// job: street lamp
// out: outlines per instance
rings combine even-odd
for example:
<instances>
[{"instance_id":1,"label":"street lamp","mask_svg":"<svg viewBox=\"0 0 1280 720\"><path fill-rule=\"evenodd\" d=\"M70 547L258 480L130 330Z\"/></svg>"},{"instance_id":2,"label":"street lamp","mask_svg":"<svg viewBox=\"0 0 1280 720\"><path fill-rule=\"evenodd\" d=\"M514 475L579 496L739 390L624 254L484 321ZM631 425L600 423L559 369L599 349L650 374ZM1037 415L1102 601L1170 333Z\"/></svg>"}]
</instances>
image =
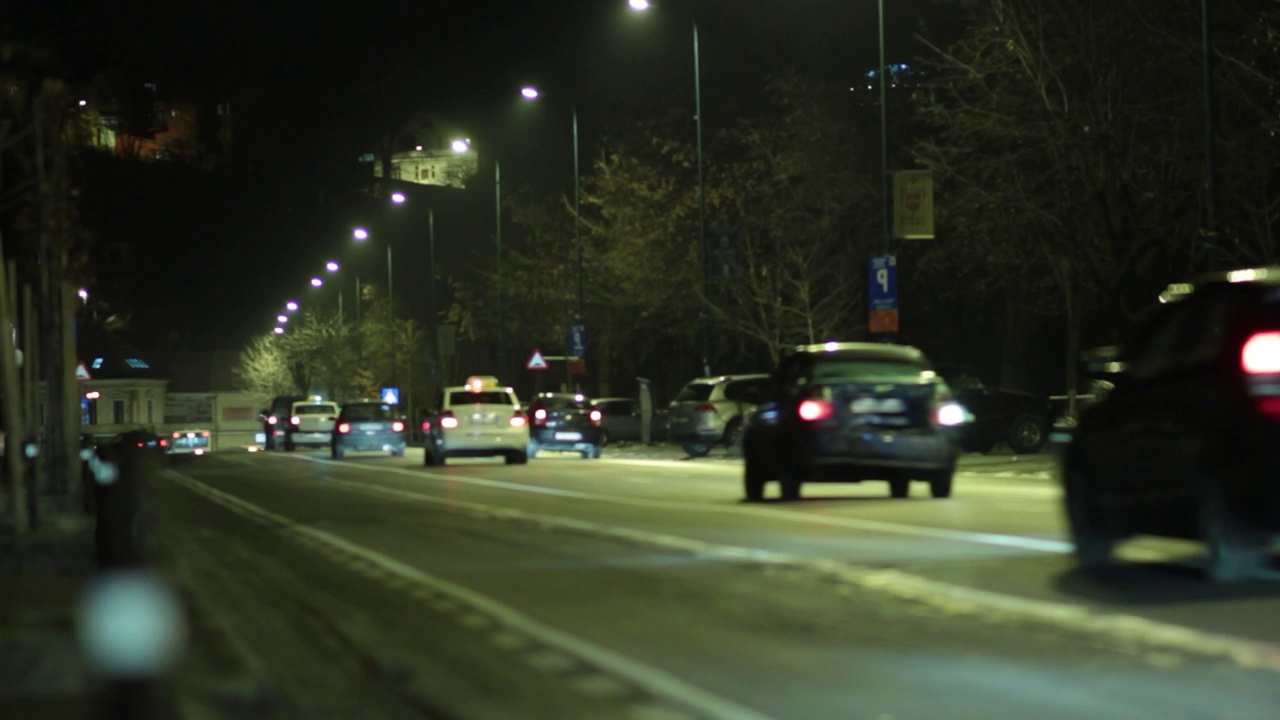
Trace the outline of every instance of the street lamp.
<instances>
[{"instance_id":1,"label":"street lamp","mask_svg":"<svg viewBox=\"0 0 1280 720\"><path fill-rule=\"evenodd\" d=\"M362 241L366 240L370 236L367 230L361 227L360 227L353 230L353 235L354 239L358 241Z\"/></svg>"},{"instance_id":2,"label":"street lamp","mask_svg":"<svg viewBox=\"0 0 1280 720\"><path fill-rule=\"evenodd\" d=\"M310 280L310 284L314 287L318 288L323 285L323 280L319 277L314 277Z\"/></svg>"},{"instance_id":3,"label":"street lamp","mask_svg":"<svg viewBox=\"0 0 1280 720\"><path fill-rule=\"evenodd\" d=\"M284 328L278 326L274 328L273 332L277 335L282 335L284 332Z\"/></svg>"},{"instance_id":4,"label":"street lamp","mask_svg":"<svg viewBox=\"0 0 1280 720\"><path fill-rule=\"evenodd\" d=\"M290 312L295 312L298 310L299 306L297 302L291 300L286 303L286 309Z\"/></svg>"},{"instance_id":5,"label":"street lamp","mask_svg":"<svg viewBox=\"0 0 1280 720\"><path fill-rule=\"evenodd\" d=\"M697 172L699 209L699 239L702 257L703 292L701 322L701 329L703 344L703 368L705 377L711 375L710 355L709 294L710 276L706 224L706 209L703 154L703 121L701 103L701 90L699 36L697 21L693 19L692 25L694 72L696 139ZM647 11L652 6L648 0L629 0L629 5L632 10L639 12Z\"/></svg>"},{"instance_id":6,"label":"street lamp","mask_svg":"<svg viewBox=\"0 0 1280 720\"><path fill-rule=\"evenodd\" d=\"M287 323L289 319L287 315L281 314L277 316L277 322L282 324Z\"/></svg>"},{"instance_id":7,"label":"street lamp","mask_svg":"<svg viewBox=\"0 0 1280 720\"><path fill-rule=\"evenodd\" d=\"M78 297L83 301L87 302L89 295L88 289L82 288L78 292Z\"/></svg>"},{"instance_id":8,"label":"street lamp","mask_svg":"<svg viewBox=\"0 0 1280 720\"><path fill-rule=\"evenodd\" d=\"M434 247L434 208L428 205L428 247L429 251L428 304L429 325L427 329L431 348L431 356L433 375L433 383L438 364L438 331L436 327L437 321L435 305L435 270ZM391 195L392 202L398 205L404 204L407 199L403 193L397 192Z\"/></svg>"},{"instance_id":9,"label":"street lamp","mask_svg":"<svg viewBox=\"0 0 1280 720\"><path fill-rule=\"evenodd\" d=\"M404 204L406 201L406 197L404 193L398 191L391 194L390 198L393 203L398 204Z\"/></svg>"},{"instance_id":10,"label":"street lamp","mask_svg":"<svg viewBox=\"0 0 1280 720\"><path fill-rule=\"evenodd\" d=\"M584 297L583 248L580 230L580 174L578 118L576 110L576 104L570 104L572 123L574 198L574 234L577 257L577 318L580 323L585 318ZM534 100L540 97L540 93L536 87L527 86L521 89L522 96L529 100Z\"/></svg>"},{"instance_id":11,"label":"street lamp","mask_svg":"<svg viewBox=\"0 0 1280 720\"><path fill-rule=\"evenodd\" d=\"M504 367L504 358L505 354L503 324L502 281L502 242L501 238L502 220L500 170L500 162L495 158L494 163L495 198L495 227L497 278L496 299L498 342L498 370L501 374ZM459 155L471 150L471 143L469 139L458 139L451 142L451 150Z\"/></svg>"}]
</instances>

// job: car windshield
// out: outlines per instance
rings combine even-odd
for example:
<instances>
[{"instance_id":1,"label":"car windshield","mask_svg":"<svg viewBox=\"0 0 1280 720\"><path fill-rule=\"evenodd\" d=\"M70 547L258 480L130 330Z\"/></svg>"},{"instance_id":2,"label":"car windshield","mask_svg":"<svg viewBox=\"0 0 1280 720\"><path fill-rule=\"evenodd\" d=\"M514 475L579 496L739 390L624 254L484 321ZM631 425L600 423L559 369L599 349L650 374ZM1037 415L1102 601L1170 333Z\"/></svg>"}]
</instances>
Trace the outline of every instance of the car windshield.
<instances>
[{"instance_id":1,"label":"car windshield","mask_svg":"<svg viewBox=\"0 0 1280 720\"><path fill-rule=\"evenodd\" d=\"M715 385L708 383L690 383L682 389L675 399L676 402L700 402L709 399Z\"/></svg>"},{"instance_id":2,"label":"car windshield","mask_svg":"<svg viewBox=\"0 0 1280 720\"><path fill-rule=\"evenodd\" d=\"M343 417L347 419L360 420L381 420L392 419L396 416L393 406L385 403L363 403L361 404L349 404L343 408Z\"/></svg>"},{"instance_id":3,"label":"car windshield","mask_svg":"<svg viewBox=\"0 0 1280 720\"><path fill-rule=\"evenodd\" d=\"M337 405L327 404L314 404L310 405L299 405L294 408L293 414L300 415L336 414Z\"/></svg>"},{"instance_id":4,"label":"car windshield","mask_svg":"<svg viewBox=\"0 0 1280 720\"><path fill-rule=\"evenodd\" d=\"M466 390L450 392L450 405L484 404L513 405L511 393L503 391L486 391L477 393Z\"/></svg>"},{"instance_id":5,"label":"car windshield","mask_svg":"<svg viewBox=\"0 0 1280 720\"><path fill-rule=\"evenodd\" d=\"M812 373L813 380L825 380L836 379L857 381L862 380L916 378L924 371L929 370L927 366L916 362L879 359L834 358L820 360L814 363Z\"/></svg>"}]
</instances>

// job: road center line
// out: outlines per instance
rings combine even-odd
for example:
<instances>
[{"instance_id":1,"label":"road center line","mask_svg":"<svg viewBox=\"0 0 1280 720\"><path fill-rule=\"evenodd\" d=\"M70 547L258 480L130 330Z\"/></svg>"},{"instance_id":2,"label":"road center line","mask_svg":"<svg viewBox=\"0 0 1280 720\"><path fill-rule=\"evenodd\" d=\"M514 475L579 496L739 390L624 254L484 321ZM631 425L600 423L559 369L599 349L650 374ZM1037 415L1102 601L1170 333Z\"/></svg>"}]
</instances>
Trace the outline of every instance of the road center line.
<instances>
[{"instance_id":1,"label":"road center line","mask_svg":"<svg viewBox=\"0 0 1280 720\"><path fill-rule=\"evenodd\" d=\"M322 530L298 523L169 468L163 472L177 483L244 517L308 539L371 563L387 573L454 598L512 630L525 634L642 687L654 695L690 708L709 717L727 720L773 720L767 716L690 684L664 671L536 621L516 609L466 587L438 577Z\"/></svg>"}]
</instances>

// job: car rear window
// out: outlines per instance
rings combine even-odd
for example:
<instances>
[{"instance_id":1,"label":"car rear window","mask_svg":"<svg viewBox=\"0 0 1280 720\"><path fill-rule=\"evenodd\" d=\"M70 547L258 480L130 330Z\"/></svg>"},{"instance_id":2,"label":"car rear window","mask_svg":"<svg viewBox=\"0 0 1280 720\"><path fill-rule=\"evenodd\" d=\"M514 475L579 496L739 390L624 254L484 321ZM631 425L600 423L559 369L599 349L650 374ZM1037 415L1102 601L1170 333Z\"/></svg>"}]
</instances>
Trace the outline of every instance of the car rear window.
<instances>
[{"instance_id":1,"label":"car rear window","mask_svg":"<svg viewBox=\"0 0 1280 720\"><path fill-rule=\"evenodd\" d=\"M916 377L929 368L925 365L908 361L896 361L879 359L873 360L863 360L848 358L833 358L815 361L811 374L814 380L840 379L851 380L866 380L888 378Z\"/></svg>"},{"instance_id":2,"label":"car rear window","mask_svg":"<svg viewBox=\"0 0 1280 720\"><path fill-rule=\"evenodd\" d=\"M394 419L395 413L392 405L382 403L347 404L343 409L343 418L361 420L375 420Z\"/></svg>"},{"instance_id":3,"label":"car rear window","mask_svg":"<svg viewBox=\"0 0 1280 720\"><path fill-rule=\"evenodd\" d=\"M313 404L309 405L299 405L294 407L293 414L298 415L337 414L337 406L332 404Z\"/></svg>"},{"instance_id":4,"label":"car rear window","mask_svg":"<svg viewBox=\"0 0 1280 720\"><path fill-rule=\"evenodd\" d=\"M708 400L710 398L714 385L709 383L690 383L683 388L675 398L675 402L699 402Z\"/></svg>"},{"instance_id":5,"label":"car rear window","mask_svg":"<svg viewBox=\"0 0 1280 720\"><path fill-rule=\"evenodd\" d=\"M477 393L469 391L455 391L450 393L450 405L485 404L513 405L512 395L504 391L486 391Z\"/></svg>"},{"instance_id":6,"label":"car rear window","mask_svg":"<svg viewBox=\"0 0 1280 720\"><path fill-rule=\"evenodd\" d=\"M590 405L589 401L585 400L578 401L572 396L552 396L548 397L538 397L535 402L545 407L550 410L566 410L570 409L583 410L589 409Z\"/></svg>"}]
</instances>

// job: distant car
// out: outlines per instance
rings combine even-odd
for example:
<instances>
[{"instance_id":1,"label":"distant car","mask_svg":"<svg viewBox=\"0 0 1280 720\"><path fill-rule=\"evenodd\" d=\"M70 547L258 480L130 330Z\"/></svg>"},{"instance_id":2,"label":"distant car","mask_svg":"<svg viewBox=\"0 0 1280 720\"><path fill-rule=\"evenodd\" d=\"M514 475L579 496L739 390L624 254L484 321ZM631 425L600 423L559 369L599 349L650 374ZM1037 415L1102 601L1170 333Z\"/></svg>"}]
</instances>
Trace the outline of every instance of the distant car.
<instances>
[{"instance_id":1,"label":"distant car","mask_svg":"<svg viewBox=\"0 0 1280 720\"><path fill-rule=\"evenodd\" d=\"M1001 441L1017 454L1033 454L1042 450L1048 441L1055 414L1050 398L1046 396L988 386L973 374L963 369L949 366L939 366L936 371L944 377L956 398L973 416L973 421L964 428L963 446L966 452L990 453Z\"/></svg>"},{"instance_id":2,"label":"distant car","mask_svg":"<svg viewBox=\"0 0 1280 720\"><path fill-rule=\"evenodd\" d=\"M338 417L331 443L331 455L333 459L343 459L348 451L375 451L388 452L395 457L403 457L406 449L406 424L400 416L396 405L375 401L345 403Z\"/></svg>"},{"instance_id":3,"label":"distant car","mask_svg":"<svg viewBox=\"0 0 1280 720\"><path fill-rule=\"evenodd\" d=\"M1112 564L1117 544L1138 534L1200 540L1207 548L1207 577L1214 581L1237 581L1263 570L1271 544L1280 536L1280 441L1280 267L1237 270L1170 286L1137 334L1092 368L1114 384L1104 398L1084 408L1061 453L1066 513L1079 564L1087 569Z\"/></svg>"},{"instance_id":4,"label":"distant car","mask_svg":"<svg viewBox=\"0 0 1280 720\"><path fill-rule=\"evenodd\" d=\"M462 386L444 388L437 401L435 410L423 420L424 444L424 464L429 465L444 465L449 458L502 456L507 464L527 464L530 435L527 416L513 389L502 385L493 376L473 376Z\"/></svg>"},{"instance_id":5,"label":"distant car","mask_svg":"<svg viewBox=\"0 0 1280 720\"><path fill-rule=\"evenodd\" d=\"M592 401L592 406L602 412L601 446L614 442L640 442L642 438L642 419L639 400L632 398L597 398ZM666 439L667 431L667 412L658 408L653 408L650 427L650 441L660 441Z\"/></svg>"},{"instance_id":6,"label":"distant car","mask_svg":"<svg viewBox=\"0 0 1280 720\"><path fill-rule=\"evenodd\" d=\"M327 447L331 444L332 435L340 409L338 403L315 400L296 401L292 404L284 436L284 450L293 451L298 447Z\"/></svg>"},{"instance_id":7,"label":"distant car","mask_svg":"<svg viewBox=\"0 0 1280 720\"><path fill-rule=\"evenodd\" d=\"M169 439L147 429L136 429L117 434L105 443L99 446L100 454L109 457L130 449L139 449L161 455L166 454Z\"/></svg>"},{"instance_id":8,"label":"distant car","mask_svg":"<svg viewBox=\"0 0 1280 720\"><path fill-rule=\"evenodd\" d=\"M302 395L282 395L274 398L269 407L260 412L260 416L263 422L264 442L263 446L265 450L277 449L283 446L290 414L294 403L309 400L308 396Z\"/></svg>"},{"instance_id":9,"label":"distant car","mask_svg":"<svg viewBox=\"0 0 1280 720\"><path fill-rule=\"evenodd\" d=\"M600 409L593 407L586 395L567 393L540 393L531 401L529 410L530 426L529 456L533 458L540 449L577 452L585 459L601 457L602 421L603 415Z\"/></svg>"},{"instance_id":10,"label":"distant car","mask_svg":"<svg viewBox=\"0 0 1280 720\"><path fill-rule=\"evenodd\" d=\"M769 376L765 374L742 374L696 379L686 384L669 405L668 412L667 438L671 442L677 443L692 457L704 457L718 443L729 449L741 445L741 434L746 413L759 403L759 396L769 384Z\"/></svg>"},{"instance_id":11,"label":"distant car","mask_svg":"<svg viewBox=\"0 0 1280 720\"><path fill-rule=\"evenodd\" d=\"M749 416L743 440L745 497L749 502L762 500L766 483L777 480L784 500L799 499L802 485L809 482L860 482L866 480L887 480L893 498L907 498L912 480L928 481L933 498L950 498L961 430L968 416L964 408L955 401L945 381L935 373L925 355L915 347L873 343L828 343L798 347L779 362L760 407Z\"/></svg>"},{"instance_id":12,"label":"distant car","mask_svg":"<svg viewBox=\"0 0 1280 720\"><path fill-rule=\"evenodd\" d=\"M210 451L211 432L207 429L194 428L190 429L171 431L167 440L167 452L171 455L189 455L202 456Z\"/></svg>"}]
</instances>

